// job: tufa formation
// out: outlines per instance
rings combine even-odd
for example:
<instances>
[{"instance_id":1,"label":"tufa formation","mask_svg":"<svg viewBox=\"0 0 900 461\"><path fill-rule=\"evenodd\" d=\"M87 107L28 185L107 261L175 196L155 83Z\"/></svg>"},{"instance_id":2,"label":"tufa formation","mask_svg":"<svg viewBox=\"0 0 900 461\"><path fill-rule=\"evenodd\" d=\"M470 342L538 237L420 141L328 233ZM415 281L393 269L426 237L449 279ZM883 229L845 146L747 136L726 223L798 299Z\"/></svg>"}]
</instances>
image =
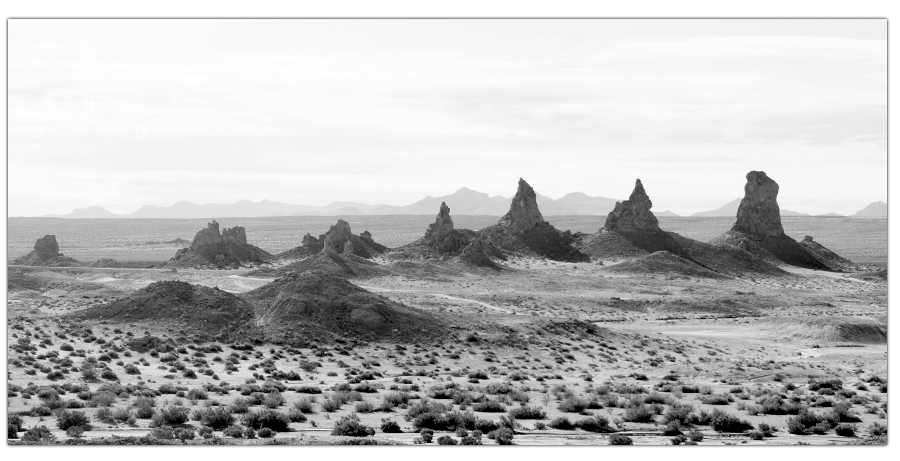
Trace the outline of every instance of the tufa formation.
<instances>
[{"instance_id":1,"label":"tufa formation","mask_svg":"<svg viewBox=\"0 0 900 461\"><path fill-rule=\"evenodd\" d=\"M170 261L168 265L179 267L203 267L212 265L218 268L233 268L240 267L245 264L256 264L268 262L272 259L272 255L265 251L247 242L246 233L244 227L225 228L220 233L219 224L214 219L206 228L197 232L189 248L180 249Z\"/></svg>"},{"instance_id":2,"label":"tufa formation","mask_svg":"<svg viewBox=\"0 0 900 461\"><path fill-rule=\"evenodd\" d=\"M45 235L44 237L37 239L32 252L15 260L13 264L19 265L40 266L64 267L81 266L80 262L72 258L65 256L59 252L59 247L55 235Z\"/></svg>"},{"instance_id":3,"label":"tufa formation","mask_svg":"<svg viewBox=\"0 0 900 461\"><path fill-rule=\"evenodd\" d=\"M374 241L370 232L366 231L357 236L353 234L349 222L339 218L336 223L330 227L328 231L317 238L308 233L302 238L301 245L276 256L281 259L297 259L322 253L327 254L353 255L361 258L370 259L376 255L386 252L389 248Z\"/></svg>"},{"instance_id":4,"label":"tufa formation","mask_svg":"<svg viewBox=\"0 0 900 461\"><path fill-rule=\"evenodd\" d=\"M745 195L739 206L735 223L730 231L719 237L713 241L733 245L765 259L781 262L800 267L819 270L834 270L823 262L817 254L785 234L781 223L780 210L777 202L778 184L761 171L751 171L746 176Z\"/></svg>"}]
</instances>

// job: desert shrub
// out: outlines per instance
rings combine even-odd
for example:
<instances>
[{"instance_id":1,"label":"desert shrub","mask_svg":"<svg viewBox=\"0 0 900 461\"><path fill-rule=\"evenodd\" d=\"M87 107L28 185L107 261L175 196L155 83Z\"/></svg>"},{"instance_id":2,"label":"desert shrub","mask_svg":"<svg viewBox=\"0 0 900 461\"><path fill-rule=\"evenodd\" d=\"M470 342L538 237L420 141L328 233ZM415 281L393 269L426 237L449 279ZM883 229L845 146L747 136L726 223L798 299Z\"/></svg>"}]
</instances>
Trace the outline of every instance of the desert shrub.
<instances>
[{"instance_id":1,"label":"desert shrub","mask_svg":"<svg viewBox=\"0 0 900 461\"><path fill-rule=\"evenodd\" d=\"M175 430L174 435L176 439L184 441L194 439L196 435L194 430L190 427L183 427Z\"/></svg>"},{"instance_id":2,"label":"desert shrub","mask_svg":"<svg viewBox=\"0 0 900 461\"><path fill-rule=\"evenodd\" d=\"M624 421L631 422L635 422L648 423L654 420L655 415L650 406L645 405L642 401L641 403L634 403L627 408L622 418Z\"/></svg>"},{"instance_id":3,"label":"desert shrub","mask_svg":"<svg viewBox=\"0 0 900 461\"><path fill-rule=\"evenodd\" d=\"M294 403L293 407L299 411L305 414L309 414L314 413L314 402L311 398L303 397L298 401Z\"/></svg>"},{"instance_id":4,"label":"desert shrub","mask_svg":"<svg viewBox=\"0 0 900 461\"><path fill-rule=\"evenodd\" d=\"M197 388L193 388L188 391L186 395L188 399L193 401L196 400L208 400L208 394L205 390Z\"/></svg>"},{"instance_id":5,"label":"desert shrub","mask_svg":"<svg viewBox=\"0 0 900 461\"><path fill-rule=\"evenodd\" d=\"M151 423L151 427L171 426L184 424L188 422L190 412L188 408L177 406L171 406L160 409L152 418Z\"/></svg>"},{"instance_id":6,"label":"desert shrub","mask_svg":"<svg viewBox=\"0 0 900 461\"><path fill-rule=\"evenodd\" d=\"M494 400L487 400L475 403L472 407L474 411L479 412L486 412L501 413L506 412L506 406L502 403L498 401Z\"/></svg>"},{"instance_id":7,"label":"desert shrub","mask_svg":"<svg viewBox=\"0 0 900 461\"><path fill-rule=\"evenodd\" d=\"M27 429L21 438L22 441L27 442L36 442L43 443L55 441L56 437L52 433L44 424Z\"/></svg>"},{"instance_id":8,"label":"desert shrub","mask_svg":"<svg viewBox=\"0 0 900 461\"><path fill-rule=\"evenodd\" d=\"M111 380L117 380L118 378L114 371L108 368L106 368L100 373L100 377L104 379Z\"/></svg>"},{"instance_id":9,"label":"desert shrub","mask_svg":"<svg viewBox=\"0 0 900 461\"><path fill-rule=\"evenodd\" d=\"M714 409L710 414L710 426L715 430L719 432L742 432L749 429L752 429L752 425L746 421L742 420L735 416L717 409Z\"/></svg>"},{"instance_id":10,"label":"desert shrub","mask_svg":"<svg viewBox=\"0 0 900 461\"><path fill-rule=\"evenodd\" d=\"M802 407L792 402L784 401L782 397L778 395L770 395L759 398L756 402L758 406L754 409L759 413L775 415L786 414L798 414Z\"/></svg>"},{"instance_id":11,"label":"desert shrub","mask_svg":"<svg viewBox=\"0 0 900 461\"><path fill-rule=\"evenodd\" d=\"M765 436L764 435L761 431L752 431L748 433L748 436L753 440L763 440Z\"/></svg>"},{"instance_id":12,"label":"desert shrub","mask_svg":"<svg viewBox=\"0 0 900 461\"><path fill-rule=\"evenodd\" d=\"M851 405L846 402L837 402L833 404L832 412L829 419L833 421L833 425L839 422L844 423L851 423L862 422L858 415L851 411L850 412Z\"/></svg>"},{"instance_id":13,"label":"desert shrub","mask_svg":"<svg viewBox=\"0 0 900 461\"><path fill-rule=\"evenodd\" d=\"M768 424L764 423L759 423L758 426L758 430L766 437L772 437L775 431L776 433L777 429L778 428L773 427Z\"/></svg>"},{"instance_id":14,"label":"desert shrub","mask_svg":"<svg viewBox=\"0 0 900 461\"><path fill-rule=\"evenodd\" d=\"M498 445L512 445L513 443L514 434L513 430L507 427L502 427L493 432L493 438Z\"/></svg>"},{"instance_id":15,"label":"desert shrub","mask_svg":"<svg viewBox=\"0 0 900 461\"><path fill-rule=\"evenodd\" d=\"M803 409L797 416L789 418L786 421L787 428L789 433L797 435L806 435L822 431L816 427L826 424L826 418L820 415Z\"/></svg>"},{"instance_id":16,"label":"desert shrub","mask_svg":"<svg viewBox=\"0 0 900 461\"><path fill-rule=\"evenodd\" d=\"M694 408L690 405L677 403L668 408L668 409L663 416L663 422L668 423L677 422L679 425L684 426L689 424L691 414Z\"/></svg>"},{"instance_id":17,"label":"desert shrub","mask_svg":"<svg viewBox=\"0 0 900 461\"><path fill-rule=\"evenodd\" d=\"M148 437L152 439L169 440L173 440L175 437L175 431L170 427L153 427L148 435Z\"/></svg>"},{"instance_id":18,"label":"desert shrub","mask_svg":"<svg viewBox=\"0 0 900 461\"><path fill-rule=\"evenodd\" d=\"M683 434L681 430L682 427L679 421L674 421L667 423L663 430L663 436L674 436Z\"/></svg>"},{"instance_id":19,"label":"desert shrub","mask_svg":"<svg viewBox=\"0 0 900 461\"><path fill-rule=\"evenodd\" d=\"M835 429L836 434L840 436L849 437L854 437L856 432L856 426L851 424L845 423L840 423Z\"/></svg>"},{"instance_id":20,"label":"desert shrub","mask_svg":"<svg viewBox=\"0 0 900 461\"><path fill-rule=\"evenodd\" d=\"M384 433L403 433L398 423L392 420L386 418L381 420L381 431Z\"/></svg>"},{"instance_id":21,"label":"desert shrub","mask_svg":"<svg viewBox=\"0 0 900 461\"><path fill-rule=\"evenodd\" d=\"M263 403L266 407L274 409L284 404L284 398L280 392L276 391L267 394L263 400Z\"/></svg>"},{"instance_id":22,"label":"desert shrub","mask_svg":"<svg viewBox=\"0 0 900 461\"><path fill-rule=\"evenodd\" d=\"M609 438L610 445L632 445L633 441L630 437L620 434L612 434Z\"/></svg>"},{"instance_id":23,"label":"desert shrub","mask_svg":"<svg viewBox=\"0 0 900 461\"><path fill-rule=\"evenodd\" d=\"M294 390L298 393L309 394L322 394L322 390L315 386L304 385L303 386L299 386Z\"/></svg>"},{"instance_id":24,"label":"desert shrub","mask_svg":"<svg viewBox=\"0 0 900 461\"><path fill-rule=\"evenodd\" d=\"M242 423L249 428L254 429L260 429L264 427L268 428L277 432L285 432L289 430L290 418L283 413L267 408L260 411L252 411L245 414L242 419Z\"/></svg>"},{"instance_id":25,"label":"desert shrub","mask_svg":"<svg viewBox=\"0 0 900 461\"><path fill-rule=\"evenodd\" d=\"M91 429L88 417L83 412L75 411L70 411L64 410L57 415L57 427L63 430L67 430L71 427L80 427L86 431Z\"/></svg>"},{"instance_id":26,"label":"desert shrub","mask_svg":"<svg viewBox=\"0 0 900 461\"><path fill-rule=\"evenodd\" d=\"M701 403L709 405L727 405L732 402L733 402L733 398L729 395L725 394L709 394L707 395L700 395L698 398Z\"/></svg>"},{"instance_id":27,"label":"desert shrub","mask_svg":"<svg viewBox=\"0 0 900 461\"><path fill-rule=\"evenodd\" d=\"M246 413L250 410L251 404L250 400L242 397L236 397L229 406L232 413L242 414Z\"/></svg>"},{"instance_id":28,"label":"desert shrub","mask_svg":"<svg viewBox=\"0 0 900 461\"><path fill-rule=\"evenodd\" d=\"M92 395L90 399L89 405L92 407L107 407L111 406L115 403L117 399L116 395L110 392L105 391L101 391Z\"/></svg>"},{"instance_id":29,"label":"desert shrub","mask_svg":"<svg viewBox=\"0 0 900 461\"><path fill-rule=\"evenodd\" d=\"M275 433L276 432L274 432L268 428L263 427L265 428L261 428L257 433L257 436L261 438L269 438L274 437Z\"/></svg>"},{"instance_id":30,"label":"desert shrub","mask_svg":"<svg viewBox=\"0 0 900 461\"><path fill-rule=\"evenodd\" d=\"M213 437L214 430L211 427L207 426L201 426L197 431L197 435L203 438L207 439Z\"/></svg>"},{"instance_id":31,"label":"desert shrub","mask_svg":"<svg viewBox=\"0 0 900 461\"><path fill-rule=\"evenodd\" d=\"M346 436L363 437L375 435L375 430L360 423L359 418L354 414L341 417L335 424L331 434L335 436Z\"/></svg>"},{"instance_id":32,"label":"desert shrub","mask_svg":"<svg viewBox=\"0 0 900 461\"><path fill-rule=\"evenodd\" d=\"M223 430L223 435L227 437L238 438L242 438L244 433L244 428L239 425L233 425L228 427Z\"/></svg>"},{"instance_id":33,"label":"desert shrub","mask_svg":"<svg viewBox=\"0 0 900 461\"><path fill-rule=\"evenodd\" d=\"M82 437L85 430L80 426L72 426L65 430L67 436L73 438L77 439Z\"/></svg>"},{"instance_id":34,"label":"desert shrub","mask_svg":"<svg viewBox=\"0 0 900 461\"><path fill-rule=\"evenodd\" d=\"M691 441L695 442L699 442L703 440L704 436L701 431L695 430L690 430L686 435Z\"/></svg>"},{"instance_id":35,"label":"desert shrub","mask_svg":"<svg viewBox=\"0 0 900 461\"><path fill-rule=\"evenodd\" d=\"M645 404L659 404L668 405L674 402L674 398L668 395L654 392L644 396L643 400Z\"/></svg>"},{"instance_id":36,"label":"desert shrub","mask_svg":"<svg viewBox=\"0 0 900 461\"><path fill-rule=\"evenodd\" d=\"M431 443L432 439L433 439L434 431L430 429L424 429L420 431L420 436L424 443Z\"/></svg>"},{"instance_id":37,"label":"desert shrub","mask_svg":"<svg viewBox=\"0 0 900 461\"><path fill-rule=\"evenodd\" d=\"M563 401L559 403L558 408L560 411L574 413L579 413L587 409L590 405L590 403L587 399L578 397L570 396Z\"/></svg>"},{"instance_id":38,"label":"desert shrub","mask_svg":"<svg viewBox=\"0 0 900 461\"><path fill-rule=\"evenodd\" d=\"M458 443L456 440L448 436L442 436L437 439L437 443L440 445L457 445Z\"/></svg>"},{"instance_id":39,"label":"desert shrub","mask_svg":"<svg viewBox=\"0 0 900 461\"><path fill-rule=\"evenodd\" d=\"M525 420L546 419L546 412L542 409L538 407L532 407L523 406L514 408L509 411L509 417L520 420Z\"/></svg>"},{"instance_id":40,"label":"desert shrub","mask_svg":"<svg viewBox=\"0 0 900 461\"><path fill-rule=\"evenodd\" d=\"M571 430L576 428L575 424L572 423L567 416L562 416L552 419L547 425L552 428L560 430Z\"/></svg>"},{"instance_id":41,"label":"desert shrub","mask_svg":"<svg viewBox=\"0 0 900 461\"><path fill-rule=\"evenodd\" d=\"M201 424L208 426L216 430L221 430L233 424L235 420L229 407L218 406L216 407L208 407L202 410L200 414L200 420Z\"/></svg>"},{"instance_id":42,"label":"desert shrub","mask_svg":"<svg viewBox=\"0 0 900 461\"><path fill-rule=\"evenodd\" d=\"M836 378L830 379L813 379L811 378L808 383L808 387L810 391L817 391L826 390L837 391L843 388L843 384L842 380Z\"/></svg>"},{"instance_id":43,"label":"desert shrub","mask_svg":"<svg viewBox=\"0 0 900 461\"><path fill-rule=\"evenodd\" d=\"M869 433L873 436L879 437L887 434L887 426L882 425L874 421L868 428Z\"/></svg>"},{"instance_id":44,"label":"desert shrub","mask_svg":"<svg viewBox=\"0 0 900 461\"><path fill-rule=\"evenodd\" d=\"M574 423L580 429L591 432L606 433L616 432L609 424L609 420L605 416L595 415L595 416L583 419Z\"/></svg>"},{"instance_id":45,"label":"desert shrub","mask_svg":"<svg viewBox=\"0 0 900 461\"><path fill-rule=\"evenodd\" d=\"M375 407L371 403L367 401L360 401L355 406L355 411L359 413L370 413L375 411Z\"/></svg>"}]
</instances>

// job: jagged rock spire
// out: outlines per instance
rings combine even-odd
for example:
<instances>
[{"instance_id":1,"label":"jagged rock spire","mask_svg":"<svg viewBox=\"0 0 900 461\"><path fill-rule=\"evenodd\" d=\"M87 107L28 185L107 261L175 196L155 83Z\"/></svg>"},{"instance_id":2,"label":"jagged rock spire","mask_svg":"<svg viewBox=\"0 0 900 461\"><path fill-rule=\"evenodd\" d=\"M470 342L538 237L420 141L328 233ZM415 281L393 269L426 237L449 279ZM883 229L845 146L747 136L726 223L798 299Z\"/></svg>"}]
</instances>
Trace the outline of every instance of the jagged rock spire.
<instances>
[{"instance_id":1,"label":"jagged rock spire","mask_svg":"<svg viewBox=\"0 0 900 461\"><path fill-rule=\"evenodd\" d=\"M533 228L544 221L537 204L535 191L524 179L520 178L518 184L518 188L516 193L512 200L509 212L501 218L500 223L510 227L517 232L523 232Z\"/></svg>"},{"instance_id":2,"label":"jagged rock spire","mask_svg":"<svg viewBox=\"0 0 900 461\"><path fill-rule=\"evenodd\" d=\"M609 213L604 228L610 231L626 232L647 231L659 231L658 221L651 211L652 203L644 188L640 179L637 179L633 191L628 200L616 203L613 211Z\"/></svg>"},{"instance_id":3,"label":"jagged rock spire","mask_svg":"<svg viewBox=\"0 0 900 461\"><path fill-rule=\"evenodd\" d=\"M450 209L445 202L442 202L434 223L429 226L425 234L425 239L430 242L439 243L445 240L447 236L451 235L454 229L454 225L451 217L450 216Z\"/></svg>"}]
</instances>

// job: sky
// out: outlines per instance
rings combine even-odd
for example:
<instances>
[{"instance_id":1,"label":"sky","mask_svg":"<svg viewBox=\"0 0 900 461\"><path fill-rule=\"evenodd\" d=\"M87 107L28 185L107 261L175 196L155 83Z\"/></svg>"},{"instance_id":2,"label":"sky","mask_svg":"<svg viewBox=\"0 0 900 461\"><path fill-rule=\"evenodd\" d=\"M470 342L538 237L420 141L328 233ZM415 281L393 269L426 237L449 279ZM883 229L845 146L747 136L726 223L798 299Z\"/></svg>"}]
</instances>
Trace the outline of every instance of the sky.
<instances>
[{"instance_id":1,"label":"sky","mask_svg":"<svg viewBox=\"0 0 900 461\"><path fill-rule=\"evenodd\" d=\"M176 202L231 203L242 199L320 205L339 200L400 205L466 188L511 197L521 176L539 193L556 199L575 190L594 196L627 198L639 177L657 209L685 214L717 208L742 195L746 172L761 169L780 184L780 208L809 213L853 213L875 200L887 201L887 20L867 20L588 20L15 20L8 20L8 217L59 214L94 205L125 214L145 205L168 206Z\"/></svg>"}]
</instances>

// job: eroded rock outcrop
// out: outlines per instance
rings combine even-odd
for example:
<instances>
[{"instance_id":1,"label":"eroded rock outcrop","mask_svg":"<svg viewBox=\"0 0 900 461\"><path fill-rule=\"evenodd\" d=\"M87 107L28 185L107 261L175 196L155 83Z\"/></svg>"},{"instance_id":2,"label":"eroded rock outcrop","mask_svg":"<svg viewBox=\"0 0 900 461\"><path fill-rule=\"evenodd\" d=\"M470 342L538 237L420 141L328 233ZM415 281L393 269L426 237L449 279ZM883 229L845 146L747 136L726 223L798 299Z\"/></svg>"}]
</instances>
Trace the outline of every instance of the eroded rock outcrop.
<instances>
[{"instance_id":1,"label":"eroded rock outcrop","mask_svg":"<svg viewBox=\"0 0 900 461\"><path fill-rule=\"evenodd\" d=\"M57 241L55 235L47 235L37 240L32 251L26 255L15 260L13 264L20 265L41 266L64 267L81 266L80 262L59 252L59 246Z\"/></svg>"},{"instance_id":2,"label":"eroded rock outcrop","mask_svg":"<svg viewBox=\"0 0 900 461\"><path fill-rule=\"evenodd\" d=\"M623 232L627 233L632 232L659 231L658 220L650 210L652 206L652 202L646 192L640 179L636 179L635 187L628 200L617 202L612 212L610 212L605 223L604 228L610 231Z\"/></svg>"},{"instance_id":3,"label":"eroded rock outcrop","mask_svg":"<svg viewBox=\"0 0 900 461\"><path fill-rule=\"evenodd\" d=\"M350 224L342 219L338 219L336 223L330 227L328 231L317 238L308 233L302 238L301 245L279 254L277 258L289 260L302 258L326 252L341 255L353 255L370 260L376 255L386 252L389 248L374 241L370 232L366 231L357 236L353 234Z\"/></svg>"},{"instance_id":4,"label":"eroded rock outcrop","mask_svg":"<svg viewBox=\"0 0 900 461\"><path fill-rule=\"evenodd\" d=\"M518 188L516 193L512 200L508 213L501 218L498 224L509 227L513 232L522 233L533 228L539 224L545 223L538 207L535 191L524 179L520 178L518 184Z\"/></svg>"},{"instance_id":5,"label":"eroded rock outcrop","mask_svg":"<svg viewBox=\"0 0 900 461\"><path fill-rule=\"evenodd\" d=\"M851 261L841 256L817 242L815 242L812 236L806 235L800 244L808 250L816 255L821 262L827 265L831 269L835 271L850 271L859 270L859 266Z\"/></svg>"},{"instance_id":6,"label":"eroded rock outcrop","mask_svg":"<svg viewBox=\"0 0 900 461\"><path fill-rule=\"evenodd\" d=\"M180 249L170 261L168 265L176 267L191 267L214 266L219 268L238 267L248 264L258 264L268 262L273 258L271 254L247 242L246 232L243 227L225 228L220 233L219 224L214 219L206 228L197 232L189 248Z\"/></svg>"},{"instance_id":7,"label":"eroded rock outcrop","mask_svg":"<svg viewBox=\"0 0 900 461\"><path fill-rule=\"evenodd\" d=\"M604 227L606 231L620 235L637 247L649 253L654 253L660 251L666 251L696 263L687 251L668 233L660 229L658 221L651 209L652 203L640 179L637 179L633 190L628 200L617 202L613 210L607 217Z\"/></svg>"},{"instance_id":8,"label":"eroded rock outcrop","mask_svg":"<svg viewBox=\"0 0 900 461\"><path fill-rule=\"evenodd\" d=\"M575 238L570 231L561 232L544 220L538 207L535 191L524 179L520 178L517 191L511 203L509 212L500 219L498 223L482 230L482 234L490 239L492 244L509 252L536 255L559 261L574 262L585 262L590 261L589 257L574 247Z\"/></svg>"},{"instance_id":9,"label":"eroded rock outcrop","mask_svg":"<svg viewBox=\"0 0 900 461\"><path fill-rule=\"evenodd\" d=\"M746 176L745 195L740 204L735 223L730 231L717 238L712 242L730 244L766 259L804 268L823 270L834 270L815 253L785 234L781 222L780 210L777 201L779 185L762 171L751 171Z\"/></svg>"}]
</instances>

